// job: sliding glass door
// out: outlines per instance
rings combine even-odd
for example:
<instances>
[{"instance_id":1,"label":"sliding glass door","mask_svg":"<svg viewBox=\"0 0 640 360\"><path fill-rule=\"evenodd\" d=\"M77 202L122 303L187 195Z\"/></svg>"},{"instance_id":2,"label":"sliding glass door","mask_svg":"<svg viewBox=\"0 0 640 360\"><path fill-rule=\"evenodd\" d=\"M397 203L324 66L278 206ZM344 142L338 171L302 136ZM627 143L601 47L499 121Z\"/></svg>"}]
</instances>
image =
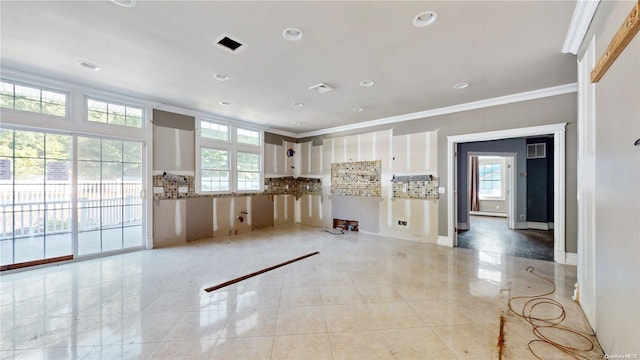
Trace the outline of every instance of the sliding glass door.
<instances>
[{"instance_id":1,"label":"sliding glass door","mask_svg":"<svg viewBox=\"0 0 640 360\"><path fill-rule=\"evenodd\" d=\"M44 132L7 129L0 129L0 265L3 270L90 255L143 246L143 228L144 202L141 196L143 188L143 142L118 140Z\"/></svg>"}]
</instances>

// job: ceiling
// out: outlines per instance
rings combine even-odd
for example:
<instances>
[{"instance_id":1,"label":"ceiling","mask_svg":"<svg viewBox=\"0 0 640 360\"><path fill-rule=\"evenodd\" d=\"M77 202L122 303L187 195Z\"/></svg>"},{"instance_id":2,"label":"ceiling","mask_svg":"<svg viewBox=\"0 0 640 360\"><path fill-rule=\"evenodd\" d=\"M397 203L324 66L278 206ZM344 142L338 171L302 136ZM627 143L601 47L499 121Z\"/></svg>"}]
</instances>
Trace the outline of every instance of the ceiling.
<instances>
[{"instance_id":1,"label":"ceiling","mask_svg":"<svg viewBox=\"0 0 640 360\"><path fill-rule=\"evenodd\" d=\"M155 102L223 116L293 133L302 133L572 83L577 80L575 55L560 53L577 1L387 1L328 2L158 1L137 1L133 7L122 7L110 1L4 1L0 2L1 26L1 63L3 67L106 90ZM437 21L425 28L412 25L414 17L425 10L437 11ZM215 43L224 34L245 44L239 52L231 53ZM303 30L303 39L288 42L282 32L290 26ZM336 89L323 95L307 88L322 81ZM99 65L100 71L89 70L78 65L81 60ZM372 87L359 86L362 80L375 80ZM216 81L214 74L228 75L228 81ZM454 89L453 84L468 82L466 89ZM304 103L302 107L291 106L295 102Z\"/></svg>"}]
</instances>

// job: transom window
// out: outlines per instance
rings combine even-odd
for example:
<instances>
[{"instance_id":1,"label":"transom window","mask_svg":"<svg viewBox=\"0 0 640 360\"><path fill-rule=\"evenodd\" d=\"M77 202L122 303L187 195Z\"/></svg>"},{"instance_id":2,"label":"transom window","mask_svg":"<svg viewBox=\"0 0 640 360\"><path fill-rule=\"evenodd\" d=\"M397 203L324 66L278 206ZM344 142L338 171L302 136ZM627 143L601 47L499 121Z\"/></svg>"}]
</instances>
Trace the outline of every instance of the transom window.
<instances>
[{"instance_id":1,"label":"transom window","mask_svg":"<svg viewBox=\"0 0 640 360\"><path fill-rule=\"evenodd\" d=\"M87 98L87 117L88 121L115 125L119 125L132 127L141 128L143 123L143 109L136 107L126 105L116 104L98 100Z\"/></svg>"},{"instance_id":2,"label":"transom window","mask_svg":"<svg viewBox=\"0 0 640 360\"><path fill-rule=\"evenodd\" d=\"M237 142L240 143L254 145L260 145L260 133L257 131L249 130L247 129L237 128Z\"/></svg>"},{"instance_id":3,"label":"transom window","mask_svg":"<svg viewBox=\"0 0 640 360\"><path fill-rule=\"evenodd\" d=\"M243 128L239 128L233 125L218 123L206 120L200 120L198 132L196 149L197 153L197 191L202 193L213 192L260 191L263 183L262 154L262 131Z\"/></svg>"},{"instance_id":4,"label":"transom window","mask_svg":"<svg viewBox=\"0 0 640 360\"><path fill-rule=\"evenodd\" d=\"M206 121L201 121L201 137L215 140L228 141L229 139L229 127L226 125L218 124Z\"/></svg>"},{"instance_id":5,"label":"transom window","mask_svg":"<svg viewBox=\"0 0 640 360\"><path fill-rule=\"evenodd\" d=\"M0 81L0 107L50 115L62 117L66 117L66 108L67 96L65 93L17 84L5 81Z\"/></svg>"}]
</instances>

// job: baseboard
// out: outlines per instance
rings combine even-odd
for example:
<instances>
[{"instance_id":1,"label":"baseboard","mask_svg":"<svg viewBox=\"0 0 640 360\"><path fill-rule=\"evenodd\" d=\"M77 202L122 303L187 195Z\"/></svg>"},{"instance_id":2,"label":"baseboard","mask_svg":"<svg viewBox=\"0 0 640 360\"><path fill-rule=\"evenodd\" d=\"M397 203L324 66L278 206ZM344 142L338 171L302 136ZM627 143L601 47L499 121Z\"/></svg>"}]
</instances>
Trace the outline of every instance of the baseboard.
<instances>
[{"instance_id":1,"label":"baseboard","mask_svg":"<svg viewBox=\"0 0 640 360\"><path fill-rule=\"evenodd\" d=\"M540 222L527 222L527 227L528 229L545 230L549 230L549 228L548 223Z\"/></svg>"},{"instance_id":2,"label":"baseboard","mask_svg":"<svg viewBox=\"0 0 640 360\"><path fill-rule=\"evenodd\" d=\"M457 229L460 230L469 230L470 226L468 222L466 223L457 223Z\"/></svg>"},{"instance_id":3,"label":"baseboard","mask_svg":"<svg viewBox=\"0 0 640 360\"><path fill-rule=\"evenodd\" d=\"M516 222L515 225L515 229L524 230L524 229L528 229L527 222Z\"/></svg>"},{"instance_id":4,"label":"baseboard","mask_svg":"<svg viewBox=\"0 0 640 360\"><path fill-rule=\"evenodd\" d=\"M437 245L445 246L449 247L453 247L453 242L451 237L445 236L438 236L437 243Z\"/></svg>"},{"instance_id":5,"label":"baseboard","mask_svg":"<svg viewBox=\"0 0 640 360\"><path fill-rule=\"evenodd\" d=\"M470 215L485 216L498 217L502 217L507 218L507 213L494 212L480 211L470 211Z\"/></svg>"},{"instance_id":6,"label":"baseboard","mask_svg":"<svg viewBox=\"0 0 640 360\"><path fill-rule=\"evenodd\" d=\"M565 258L565 264L575 266L577 266L577 253L566 253Z\"/></svg>"}]
</instances>

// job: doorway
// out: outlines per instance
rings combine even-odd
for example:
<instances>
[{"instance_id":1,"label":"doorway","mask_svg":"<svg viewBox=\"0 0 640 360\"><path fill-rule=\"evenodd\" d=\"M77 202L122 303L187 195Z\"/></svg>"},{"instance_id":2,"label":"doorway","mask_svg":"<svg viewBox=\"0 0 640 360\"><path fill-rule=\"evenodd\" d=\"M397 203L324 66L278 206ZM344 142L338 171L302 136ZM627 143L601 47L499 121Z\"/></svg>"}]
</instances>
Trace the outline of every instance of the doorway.
<instances>
[{"instance_id":1,"label":"doorway","mask_svg":"<svg viewBox=\"0 0 640 360\"><path fill-rule=\"evenodd\" d=\"M553 167L554 171L553 182L554 193L553 198L553 221L555 228L553 259L557 263L567 263L565 245L565 133L566 123L487 132L452 136L447 136L447 169L447 187L452 190L448 192L447 199L449 204L447 213L448 237L438 240L441 245L457 246L458 241L457 236L458 200L460 188L457 183L457 173L456 169L459 159L457 155L457 144L461 143L525 137L553 135L554 143L553 157L554 161ZM522 213L518 212L518 220L526 221L526 210Z\"/></svg>"},{"instance_id":2,"label":"doorway","mask_svg":"<svg viewBox=\"0 0 640 360\"><path fill-rule=\"evenodd\" d=\"M518 138L458 144L457 151L460 161L457 167L459 196L458 201L458 247L548 261L553 260L553 219L547 222L547 215L552 214L553 202L547 200L553 198L552 189L548 193L547 180L553 178L553 169L549 170L547 165L552 165L552 161L547 161L546 152L539 154L530 154L528 150L539 141L549 141L554 139L542 138ZM511 149L515 153L469 151L480 149L498 149L500 148ZM519 218L519 214L525 215L527 220ZM551 230L547 229L547 224L551 224ZM545 221L535 222L541 218ZM546 211L550 205L551 211Z\"/></svg>"}]
</instances>

